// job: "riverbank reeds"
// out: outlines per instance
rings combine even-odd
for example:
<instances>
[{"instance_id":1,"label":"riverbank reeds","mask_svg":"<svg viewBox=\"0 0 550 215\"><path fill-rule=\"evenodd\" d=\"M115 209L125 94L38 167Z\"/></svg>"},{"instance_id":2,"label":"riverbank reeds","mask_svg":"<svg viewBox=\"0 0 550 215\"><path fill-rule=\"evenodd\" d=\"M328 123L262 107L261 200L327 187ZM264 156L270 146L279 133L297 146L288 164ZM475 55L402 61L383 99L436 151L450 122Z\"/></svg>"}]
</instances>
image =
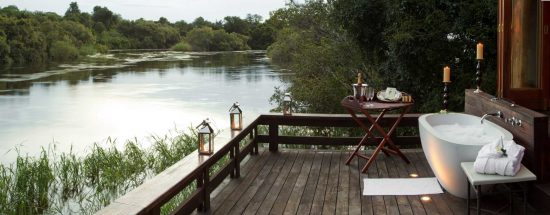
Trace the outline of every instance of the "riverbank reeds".
<instances>
[{"instance_id":1,"label":"riverbank reeds","mask_svg":"<svg viewBox=\"0 0 550 215\"><path fill-rule=\"evenodd\" d=\"M195 150L196 134L191 128L190 131L178 131L174 134L162 136L151 136L150 147L143 147L136 138L125 141L124 147L118 149L116 139L107 138L107 146L103 147L96 143L91 146L84 156L80 156L71 150L68 152L58 153L54 147L47 150L43 148L40 155L36 157L19 154L15 163L8 165L0 165L0 214L66 214L70 213L91 214L104 207L117 198L143 183L147 179L159 173ZM193 191L191 186L174 199L182 200ZM163 208L163 213L168 213L175 204L170 204Z\"/></svg>"}]
</instances>

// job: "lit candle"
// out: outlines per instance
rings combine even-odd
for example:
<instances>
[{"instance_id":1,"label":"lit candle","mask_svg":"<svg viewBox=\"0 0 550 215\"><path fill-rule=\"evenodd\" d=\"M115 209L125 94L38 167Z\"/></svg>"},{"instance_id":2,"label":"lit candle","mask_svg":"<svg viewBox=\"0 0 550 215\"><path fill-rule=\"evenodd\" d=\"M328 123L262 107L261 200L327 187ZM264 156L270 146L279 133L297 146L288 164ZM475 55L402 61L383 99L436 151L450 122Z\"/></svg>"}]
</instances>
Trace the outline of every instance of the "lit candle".
<instances>
[{"instance_id":1,"label":"lit candle","mask_svg":"<svg viewBox=\"0 0 550 215\"><path fill-rule=\"evenodd\" d=\"M482 43L478 43L477 46L477 55L476 59L481 60L483 60L483 45Z\"/></svg>"},{"instance_id":2,"label":"lit candle","mask_svg":"<svg viewBox=\"0 0 550 215\"><path fill-rule=\"evenodd\" d=\"M450 79L450 68L449 66L445 66L443 72L443 82L447 82L445 83L451 82Z\"/></svg>"}]
</instances>

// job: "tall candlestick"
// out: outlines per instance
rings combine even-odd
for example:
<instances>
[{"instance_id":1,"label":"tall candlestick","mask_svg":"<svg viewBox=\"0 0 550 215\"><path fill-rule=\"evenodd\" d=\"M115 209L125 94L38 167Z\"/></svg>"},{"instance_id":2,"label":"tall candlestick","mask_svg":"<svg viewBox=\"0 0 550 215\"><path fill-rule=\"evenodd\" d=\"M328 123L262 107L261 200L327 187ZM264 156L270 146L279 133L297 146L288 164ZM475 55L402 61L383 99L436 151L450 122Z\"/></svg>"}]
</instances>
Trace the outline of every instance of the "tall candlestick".
<instances>
[{"instance_id":1,"label":"tall candlestick","mask_svg":"<svg viewBox=\"0 0 550 215\"><path fill-rule=\"evenodd\" d=\"M483 58L483 45L482 43L478 43L477 46L477 52L476 59L478 60L482 60Z\"/></svg>"},{"instance_id":2,"label":"tall candlestick","mask_svg":"<svg viewBox=\"0 0 550 215\"><path fill-rule=\"evenodd\" d=\"M483 59L477 59L476 72L476 90L473 92L476 93L482 92L481 88L482 80L482 74L483 70L482 63Z\"/></svg>"},{"instance_id":3,"label":"tall candlestick","mask_svg":"<svg viewBox=\"0 0 550 215\"><path fill-rule=\"evenodd\" d=\"M449 66L445 66L443 72L443 82L446 83L450 82L450 68Z\"/></svg>"},{"instance_id":4,"label":"tall candlestick","mask_svg":"<svg viewBox=\"0 0 550 215\"><path fill-rule=\"evenodd\" d=\"M448 113L448 107L449 101L448 103L449 98L449 94L448 85L451 83L449 82L444 82L444 86L443 103L443 109L439 112L444 114Z\"/></svg>"}]
</instances>

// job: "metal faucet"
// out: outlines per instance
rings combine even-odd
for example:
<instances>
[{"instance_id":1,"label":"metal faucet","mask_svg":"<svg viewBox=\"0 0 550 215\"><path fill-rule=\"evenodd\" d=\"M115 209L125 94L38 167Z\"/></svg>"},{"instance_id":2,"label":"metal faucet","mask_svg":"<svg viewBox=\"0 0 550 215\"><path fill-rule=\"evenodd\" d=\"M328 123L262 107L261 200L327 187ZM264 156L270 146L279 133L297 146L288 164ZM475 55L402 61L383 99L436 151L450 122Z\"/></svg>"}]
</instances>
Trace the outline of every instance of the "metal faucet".
<instances>
[{"instance_id":1,"label":"metal faucet","mask_svg":"<svg viewBox=\"0 0 550 215\"><path fill-rule=\"evenodd\" d=\"M481 118L481 124L483 124L484 119L488 116L496 116L500 118L503 118L503 115L501 111L498 111L494 113L488 113L484 114Z\"/></svg>"}]
</instances>

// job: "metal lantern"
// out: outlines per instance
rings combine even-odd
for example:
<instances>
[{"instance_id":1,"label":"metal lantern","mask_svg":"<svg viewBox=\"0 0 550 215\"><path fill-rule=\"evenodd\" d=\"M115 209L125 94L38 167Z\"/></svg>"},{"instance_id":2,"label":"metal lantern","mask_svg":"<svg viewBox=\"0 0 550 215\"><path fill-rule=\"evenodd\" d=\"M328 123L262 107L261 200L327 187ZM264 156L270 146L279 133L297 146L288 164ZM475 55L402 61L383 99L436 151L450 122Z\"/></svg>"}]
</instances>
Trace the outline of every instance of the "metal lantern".
<instances>
[{"instance_id":1,"label":"metal lantern","mask_svg":"<svg viewBox=\"0 0 550 215\"><path fill-rule=\"evenodd\" d=\"M211 155L213 152L213 143L214 145L213 138L213 130L209 123L210 123L208 117L205 121L204 119L203 122L197 126L198 136L198 145L199 149L198 150L199 154Z\"/></svg>"},{"instance_id":2,"label":"metal lantern","mask_svg":"<svg viewBox=\"0 0 550 215\"><path fill-rule=\"evenodd\" d=\"M290 93L285 93L283 99L283 115L292 115L292 98Z\"/></svg>"},{"instance_id":3,"label":"metal lantern","mask_svg":"<svg viewBox=\"0 0 550 215\"><path fill-rule=\"evenodd\" d=\"M239 106L239 102L235 102L229 110L230 120L230 126L231 130L241 130L242 128L242 111Z\"/></svg>"}]
</instances>

